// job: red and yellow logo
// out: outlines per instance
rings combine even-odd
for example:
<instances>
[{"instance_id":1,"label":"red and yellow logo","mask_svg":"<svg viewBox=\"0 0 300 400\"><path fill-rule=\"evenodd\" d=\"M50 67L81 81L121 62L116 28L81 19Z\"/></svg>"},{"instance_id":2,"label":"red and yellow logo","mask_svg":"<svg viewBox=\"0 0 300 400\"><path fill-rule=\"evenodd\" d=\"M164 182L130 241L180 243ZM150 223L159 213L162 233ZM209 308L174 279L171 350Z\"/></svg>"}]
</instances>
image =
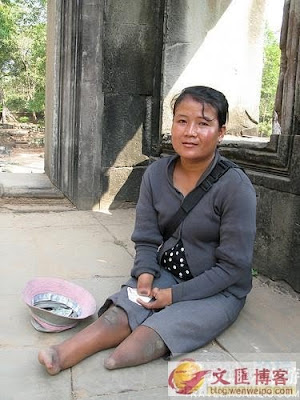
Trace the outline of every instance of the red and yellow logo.
<instances>
[{"instance_id":1,"label":"red and yellow logo","mask_svg":"<svg viewBox=\"0 0 300 400\"><path fill-rule=\"evenodd\" d=\"M181 361L179 365L173 370L169 376L168 383L171 388L175 389L176 393L181 394L190 394L195 392L203 385L204 381L204 375L211 371L207 370L202 370L199 364L197 364L194 360L190 359L186 359Z\"/></svg>"}]
</instances>

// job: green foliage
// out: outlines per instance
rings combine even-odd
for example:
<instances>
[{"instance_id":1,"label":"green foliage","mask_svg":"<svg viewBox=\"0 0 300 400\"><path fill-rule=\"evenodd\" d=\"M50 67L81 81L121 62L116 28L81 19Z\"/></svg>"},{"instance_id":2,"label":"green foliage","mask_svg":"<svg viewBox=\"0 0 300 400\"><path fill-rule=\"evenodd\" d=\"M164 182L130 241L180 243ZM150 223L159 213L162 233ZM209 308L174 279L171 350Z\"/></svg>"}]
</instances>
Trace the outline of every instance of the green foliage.
<instances>
[{"instance_id":1,"label":"green foliage","mask_svg":"<svg viewBox=\"0 0 300 400\"><path fill-rule=\"evenodd\" d=\"M2 103L6 105L11 111L22 112L43 113L45 109L45 81L46 59L46 0L0 0L0 79L0 94L2 94Z\"/></svg>"},{"instance_id":2,"label":"green foliage","mask_svg":"<svg viewBox=\"0 0 300 400\"><path fill-rule=\"evenodd\" d=\"M272 131L272 121L274 106L274 102L277 88L280 65L280 58L281 54L277 38L273 32L266 26L265 36L264 59L264 63L262 79L261 97L260 106L260 113L259 130L262 136L269 136Z\"/></svg>"},{"instance_id":3,"label":"green foliage","mask_svg":"<svg viewBox=\"0 0 300 400\"><path fill-rule=\"evenodd\" d=\"M0 78L4 75L15 68L15 53L17 49L16 43L14 39L16 31L15 30L15 16L13 10L10 5L10 3L6 1L0 0Z\"/></svg>"},{"instance_id":4,"label":"green foliage","mask_svg":"<svg viewBox=\"0 0 300 400\"><path fill-rule=\"evenodd\" d=\"M258 270L253 268L252 268L251 272L252 270L252 275L253 277L257 277L258 275Z\"/></svg>"},{"instance_id":5,"label":"green foliage","mask_svg":"<svg viewBox=\"0 0 300 400\"><path fill-rule=\"evenodd\" d=\"M6 105L9 110L12 110L20 112L26 112L26 103L25 99L21 98L18 94L19 93L11 93L6 100Z\"/></svg>"},{"instance_id":6,"label":"green foliage","mask_svg":"<svg viewBox=\"0 0 300 400\"><path fill-rule=\"evenodd\" d=\"M29 122L29 117L25 116L22 116L18 118L19 122L24 123L25 123Z\"/></svg>"}]
</instances>

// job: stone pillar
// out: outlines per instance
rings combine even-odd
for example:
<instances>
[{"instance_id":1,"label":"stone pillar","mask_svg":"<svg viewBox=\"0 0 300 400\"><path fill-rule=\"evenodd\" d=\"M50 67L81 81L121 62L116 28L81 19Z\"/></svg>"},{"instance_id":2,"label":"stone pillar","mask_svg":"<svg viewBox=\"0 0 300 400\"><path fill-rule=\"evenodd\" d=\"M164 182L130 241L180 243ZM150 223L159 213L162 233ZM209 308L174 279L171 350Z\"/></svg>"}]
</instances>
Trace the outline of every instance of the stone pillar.
<instances>
[{"instance_id":1,"label":"stone pillar","mask_svg":"<svg viewBox=\"0 0 300 400\"><path fill-rule=\"evenodd\" d=\"M102 137L103 143L101 173L101 190L100 209L117 206L126 203L135 202L138 196L140 181L145 168L149 164L149 157L159 155L160 136L159 131L160 109L160 83L164 0L108 0L105 7L104 28L104 62L103 82L104 106Z\"/></svg>"},{"instance_id":2,"label":"stone pillar","mask_svg":"<svg viewBox=\"0 0 300 400\"><path fill-rule=\"evenodd\" d=\"M94 0L78 0L74 1L62 0L53 0L48 3L47 77L46 130L45 170L51 181L80 209L90 209L99 201L100 191L100 185L101 135L101 126L103 111L102 72L102 32L103 2Z\"/></svg>"},{"instance_id":3,"label":"stone pillar","mask_svg":"<svg viewBox=\"0 0 300 400\"><path fill-rule=\"evenodd\" d=\"M92 209L97 210L114 206L122 202L132 202L137 200L141 176L151 156L159 154L160 81L164 1L156 0L53 0L48 3L49 16L47 89L46 142L45 170L51 180L79 209Z\"/></svg>"}]
</instances>

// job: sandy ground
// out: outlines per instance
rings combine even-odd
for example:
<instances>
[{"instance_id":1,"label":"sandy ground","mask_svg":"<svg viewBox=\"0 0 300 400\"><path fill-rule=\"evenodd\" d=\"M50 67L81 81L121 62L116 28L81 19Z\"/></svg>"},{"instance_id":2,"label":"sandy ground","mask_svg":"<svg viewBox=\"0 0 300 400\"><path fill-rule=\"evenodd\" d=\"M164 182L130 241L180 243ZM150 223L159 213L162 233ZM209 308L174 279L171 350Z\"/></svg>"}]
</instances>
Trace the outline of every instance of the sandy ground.
<instances>
[{"instance_id":1,"label":"sandy ground","mask_svg":"<svg viewBox=\"0 0 300 400\"><path fill-rule=\"evenodd\" d=\"M0 154L0 172L23 173L44 173L44 148L14 148L7 154Z\"/></svg>"}]
</instances>

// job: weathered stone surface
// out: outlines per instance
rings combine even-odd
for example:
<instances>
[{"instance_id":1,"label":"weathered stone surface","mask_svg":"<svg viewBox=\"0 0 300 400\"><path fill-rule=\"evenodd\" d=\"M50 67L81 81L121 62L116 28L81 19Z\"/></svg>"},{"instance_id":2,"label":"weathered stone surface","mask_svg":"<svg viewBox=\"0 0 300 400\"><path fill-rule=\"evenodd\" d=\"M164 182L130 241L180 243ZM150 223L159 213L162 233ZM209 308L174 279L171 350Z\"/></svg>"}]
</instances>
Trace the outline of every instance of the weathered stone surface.
<instances>
[{"instance_id":1,"label":"weathered stone surface","mask_svg":"<svg viewBox=\"0 0 300 400\"><path fill-rule=\"evenodd\" d=\"M126 395L125 399L142 399L147 398L152 394L158 393L158 399L163 400L167 398L168 392L167 386L168 370L168 361L161 358L150 363L132 368L125 368L120 370L108 371L103 366L103 362L110 354L111 350L99 353L73 368L74 391L77 396L86 400L93 398L97 395L109 399L123 398L118 396ZM217 345L212 343L199 350L188 354L181 354L174 358L173 361L179 361L187 357L193 359L204 362L216 362L233 361L232 357ZM99 377L96 381L92 378L96 370Z\"/></svg>"},{"instance_id":2,"label":"weathered stone surface","mask_svg":"<svg viewBox=\"0 0 300 400\"><path fill-rule=\"evenodd\" d=\"M103 2L92 0L73 2L55 0L49 2L46 143L45 169L50 179L78 208L99 210L102 205L106 208L136 201L141 178L149 159L161 153L160 135L169 134L171 118L169 102L181 87L193 84L202 84L218 88L226 94L235 117L235 111L243 118L248 114L255 120L259 97L262 65L263 11L266 0L248 0L246 8L244 3L227 0L220 3L194 0L161 1L157 0L110 0ZM285 279L299 290L299 215L298 211L300 190L299 79L300 68L298 64L300 11L299 0L285 2L281 42L282 56L281 69L275 107L282 134L271 136L269 143L226 143L220 148L223 154L244 167L259 193L257 246L254 261L258 269L277 279ZM226 55L226 62L221 62L218 48ZM284 220L284 204L288 210Z\"/></svg>"},{"instance_id":3,"label":"weathered stone surface","mask_svg":"<svg viewBox=\"0 0 300 400\"><path fill-rule=\"evenodd\" d=\"M162 359L141 366L113 371L104 370L103 361L113 350L108 350L91 356L70 370L69 369L54 377L47 374L37 360L37 354L40 349L56 344L71 337L86 325L94 320L96 316L68 331L57 333L44 333L36 331L31 325L28 307L22 301L21 292L27 281L37 274L41 276L61 276L82 286L93 294L99 307L110 294L115 292L125 280L125 276L112 276L109 265L100 272L95 272L95 255L106 258L107 252L116 254L116 264L126 267L130 251L127 247L133 229L135 210L117 209L108 214L78 211L54 213L50 212L25 214L19 213L0 214L1 269L0 294L0 301L2 312L0 323L0 368L1 400L37 400L70 399L95 400L102 398L108 400L142 400L149 399L167 400L168 362ZM283 294L275 284L262 283L255 277L253 290L236 323L214 341L203 348L190 353L177 355L173 361L179 361L184 358L191 358L199 362L214 362L217 368L225 362L235 360L260 360L266 362L270 360L299 361L299 342L298 327L300 323L299 306L299 296L292 291Z\"/></svg>"},{"instance_id":4,"label":"weathered stone surface","mask_svg":"<svg viewBox=\"0 0 300 400\"><path fill-rule=\"evenodd\" d=\"M270 190L262 187L256 187L258 198L257 223L257 232L255 249L253 267L263 274L268 276L273 279L281 279L290 283L296 290L300 291L300 196L274 190Z\"/></svg>"},{"instance_id":5,"label":"weathered stone surface","mask_svg":"<svg viewBox=\"0 0 300 400\"><path fill-rule=\"evenodd\" d=\"M147 139L144 135L145 127L145 111L146 104L145 97L128 95L113 94L105 96L105 107L103 125L102 164L104 168L111 167L131 167L148 159L147 155L143 152L143 142Z\"/></svg>"},{"instance_id":6,"label":"weathered stone surface","mask_svg":"<svg viewBox=\"0 0 300 400\"><path fill-rule=\"evenodd\" d=\"M157 36L156 27L150 27L146 25L130 25L121 24L120 26L105 24L104 55L104 92L137 93L148 95L153 92L153 71L157 62L157 49L156 47L157 41L148 39ZM127 3L123 3L127 7Z\"/></svg>"},{"instance_id":7,"label":"weathered stone surface","mask_svg":"<svg viewBox=\"0 0 300 400\"><path fill-rule=\"evenodd\" d=\"M123 0L105 0L104 19L105 21L115 25L126 24L155 26L157 23L157 15L152 11L156 8L159 8L160 4L160 0L127 0L125 4Z\"/></svg>"},{"instance_id":8,"label":"weathered stone surface","mask_svg":"<svg viewBox=\"0 0 300 400\"><path fill-rule=\"evenodd\" d=\"M297 321L300 317L299 301L294 301L288 294L284 294L255 279L253 291L248 295L246 304L237 321L217 338L217 343L231 354L238 355L238 360L242 361L251 355L258 360L262 358L266 353L273 354L273 359L277 356L280 360L280 354L286 354L295 359L300 360L299 346L300 342L298 332ZM279 340L285 335L285 341ZM284 324L282 322L284 315Z\"/></svg>"},{"instance_id":9,"label":"weathered stone surface","mask_svg":"<svg viewBox=\"0 0 300 400\"><path fill-rule=\"evenodd\" d=\"M155 90L155 83L160 73L160 55L162 39L162 6L160 1L140 0L125 2L119 0L111 1L106 2L104 13L104 29L103 52L104 61L103 88L104 92L141 94L146 95L153 95L153 90Z\"/></svg>"},{"instance_id":10,"label":"weathered stone surface","mask_svg":"<svg viewBox=\"0 0 300 400\"><path fill-rule=\"evenodd\" d=\"M91 1L66 2L54 1L49 6L49 27L48 60L52 67L48 69L47 90L47 103L51 107L47 112L47 135L45 154L45 169L52 182L60 188L65 195L81 209L96 209L99 204L99 200L106 188L106 183L102 181L101 169L115 165L134 166L158 151L160 92L160 75L163 20L163 4L159 1L143 0L124 2L118 0L105 2Z\"/></svg>"},{"instance_id":11,"label":"weathered stone surface","mask_svg":"<svg viewBox=\"0 0 300 400\"><path fill-rule=\"evenodd\" d=\"M85 209L91 209L99 197L99 162L101 158L101 144L100 127L103 104L103 97L101 88L102 58L102 48L100 44L102 40L102 3L97 1L75 2L67 2L53 1L49 6L49 21L48 62L52 67L48 70L47 89L47 112L45 154L45 170L51 181L62 190L64 194L80 208ZM50 28L54 27L55 35Z\"/></svg>"},{"instance_id":12,"label":"weathered stone surface","mask_svg":"<svg viewBox=\"0 0 300 400\"><path fill-rule=\"evenodd\" d=\"M15 174L11 173L1 172L0 179L0 197L27 197L52 198L63 199L64 197L61 191L54 186L50 181L46 174L29 174L19 173Z\"/></svg>"},{"instance_id":13,"label":"weathered stone surface","mask_svg":"<svg viewBox=\"0 0 300 400\"><path fill-rule=\"evenodd\" d=\"M35 347L17 347L15 348L0 348L0 355L1 358L0 369L1 398L7 400L18 400L21 398L25 400L50 400L57 399L72 400L73 397L70 382L70 371L65 371L60 375L53 377L53 379L49 379L49 375L44 371L42 371L40 366L36 361L36 357L39 349Z\"/></svg>"},{"instance_id":14,"label":"weathered stone surface","mask_svg":"<svg viewBox=\"0 0 300 400\"><path fill-rule=\"evenodd\" d=\"M140 183L146 167L127 168L110 168L103 171L102 181L103 189L103 194L100 199L99 208L101 210L113 209L123 206L127 204L133 206L137 202L139 193Z\"/></svg>"}]
</instances>

